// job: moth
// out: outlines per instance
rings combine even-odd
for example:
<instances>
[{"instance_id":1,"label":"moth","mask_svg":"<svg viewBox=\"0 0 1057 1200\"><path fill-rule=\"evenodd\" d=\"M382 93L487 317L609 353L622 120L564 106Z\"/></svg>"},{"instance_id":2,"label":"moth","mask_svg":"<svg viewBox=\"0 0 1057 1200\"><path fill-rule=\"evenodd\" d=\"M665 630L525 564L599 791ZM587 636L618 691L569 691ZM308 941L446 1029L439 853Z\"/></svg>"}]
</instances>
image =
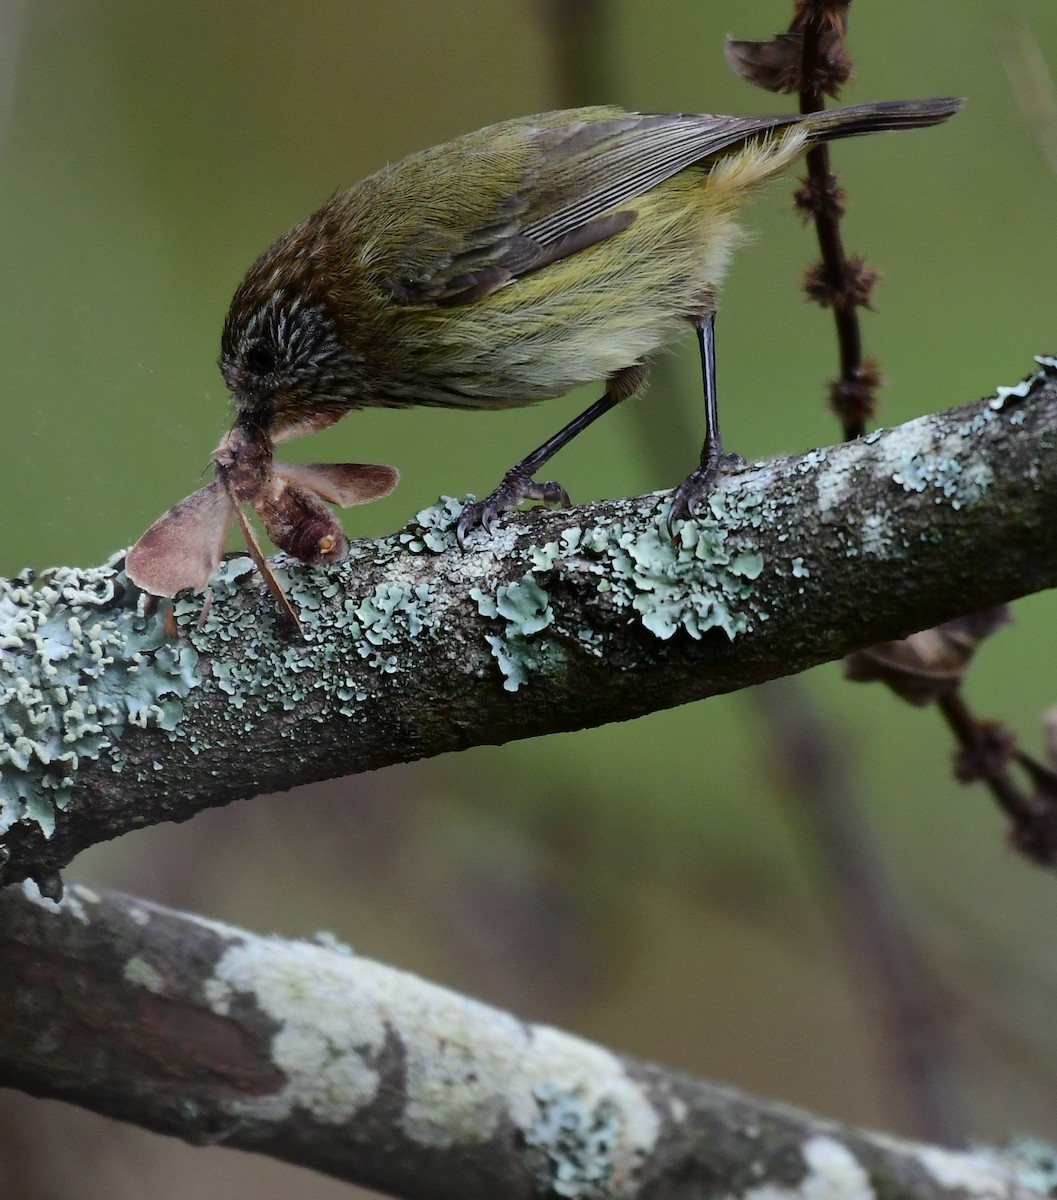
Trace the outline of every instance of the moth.
<instances>
[{"instance_id":1,"label":"moth","mask_svg":"<svg viewBox=\"0 0 1057 1200\"><path fill-rule=\"evenodd\" d=\"M232 521L237 521L253 561L280 608L299 633L303 633L297 614L268 564L244 509L248 505L260 518L271 542L306 564L317 565L339 561L349 549L342 527L325 502L348 508L387 496L397 485L399 474L393 467L373 464L343 463L298 464L274 461L272 440L264 431L237 422L212 454L215 481L177 503L153 523L126 555L125 572L135 585L156 596L171 597L184 588L203 591L219 565ZM208 597L202 619L208 610Z\"/></svg>"}]
</instances>

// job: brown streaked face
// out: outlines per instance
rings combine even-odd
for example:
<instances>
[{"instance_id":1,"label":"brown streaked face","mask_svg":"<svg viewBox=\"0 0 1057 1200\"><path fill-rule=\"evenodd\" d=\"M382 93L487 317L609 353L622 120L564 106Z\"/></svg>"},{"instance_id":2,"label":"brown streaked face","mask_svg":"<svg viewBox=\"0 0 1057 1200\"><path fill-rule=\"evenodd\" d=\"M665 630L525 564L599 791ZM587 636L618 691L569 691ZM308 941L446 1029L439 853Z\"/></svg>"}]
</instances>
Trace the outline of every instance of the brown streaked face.
<instances>
[{"instance_id":1,"label":"brown streaked face","mask_svg":"<svg viewBox=\"0 0 1057 1200\"><path fill-rule=\"evenodd\" d=\"M284 280L283 264L270 254L255 265L237 290L223 327L219 367L229 388L238 418L279 440L329 425L355 405L362 360L340 339L325 301L307 296L295 256L289 276Z\"/></svg>"}]
</instances>

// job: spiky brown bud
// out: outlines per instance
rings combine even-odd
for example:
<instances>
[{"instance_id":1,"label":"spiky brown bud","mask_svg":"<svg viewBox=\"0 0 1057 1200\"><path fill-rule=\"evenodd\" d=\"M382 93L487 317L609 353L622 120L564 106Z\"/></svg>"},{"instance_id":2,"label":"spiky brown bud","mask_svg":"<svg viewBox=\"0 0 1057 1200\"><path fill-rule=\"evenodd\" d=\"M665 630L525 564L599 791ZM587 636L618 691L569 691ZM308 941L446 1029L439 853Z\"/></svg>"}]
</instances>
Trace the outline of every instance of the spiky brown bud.
<instances>
[{"instance_id":1,"label":"spiky brown bud","mask_svg":"<svg viewBox=\"0 0 1057 1200\"><path fill-rule=\"evenodd\" d=\"M832 278L823 262L819 262L807 270L803 276L802 287L809 298L824 307L846 310L856 307L871 307L871 296L881 277L879 272L869 266L863 256L852 256L846 260L839 278Z\"/></svg>"},{"instance_id":2,"label":"spiky brown bud","mask_svg":"<svg viewBox=\"0 0 1057 1200\"><path fill-rule=\"evenodd\" d=\"M805 220L822 216L834 220L839 219L845 212L843 204L845 193L838 185L835 175L831 172L826 172L822 178L811 176L801 179L801 185L794 193L794 204L802 214Z\"/></svg>"},{"instance_id":3,"label":"spiky brown bud","mask_svg":"<svg viewBox=\"0 0 1057 1200\"><path fill-rule=\"evenodd\" d=\"M850 436L859 436L874 416L876 408L876 392L885 383L874 360L866 358L854 372L852 377L832 381L830 385L829 404L831 409L841 420L843 426Z\"/></svg>"}]
</instances>

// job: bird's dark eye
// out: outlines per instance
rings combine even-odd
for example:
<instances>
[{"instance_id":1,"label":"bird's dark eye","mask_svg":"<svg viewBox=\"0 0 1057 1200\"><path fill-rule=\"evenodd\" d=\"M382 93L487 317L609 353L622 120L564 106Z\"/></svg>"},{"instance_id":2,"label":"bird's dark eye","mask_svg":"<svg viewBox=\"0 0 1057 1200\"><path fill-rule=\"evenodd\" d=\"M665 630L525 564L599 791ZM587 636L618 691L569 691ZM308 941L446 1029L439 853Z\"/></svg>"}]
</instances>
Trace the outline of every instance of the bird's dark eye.
<instances>
[{"instance_id":1,"label":"bird's dark eye","mask_svg":"<svg viewBox=\"0 0 1057 1200\"><path fill-rule=\"evenodd\" d=\"M266 339L261 339L250 345L245 352L244 361L247 368L256 374L265 375L274 370L276 363L276 355L273 346Z\"/></svg>"}]
</instances>

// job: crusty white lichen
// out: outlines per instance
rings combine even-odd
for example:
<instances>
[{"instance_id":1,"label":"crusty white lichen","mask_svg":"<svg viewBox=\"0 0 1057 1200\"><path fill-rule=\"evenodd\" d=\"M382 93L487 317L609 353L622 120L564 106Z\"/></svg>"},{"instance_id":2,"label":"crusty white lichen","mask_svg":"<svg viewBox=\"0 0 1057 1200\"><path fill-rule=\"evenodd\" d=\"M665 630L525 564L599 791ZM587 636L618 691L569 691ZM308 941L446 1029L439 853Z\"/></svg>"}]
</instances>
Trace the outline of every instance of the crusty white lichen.
<instances>
[{"instance_id":1,"label":"crusty white lichen","mask_svg":"<svg viewBox=\"0 0 1057 1200\"><path fill-rule=\"evenodd\" d=\"M20 884L23 893L27 900L51 913L68 913L79 922L87 924L90 918L85 905L99 903L99 897L93 890L83 885L76 885L65 890L61 898L53 899L42 895L36 882L30 878Z\"/></svg>"},{"instance_id":2,"label":"crusty white lichen","mask_svg":"<svg viewBox=\"0 0 1057 1200\"><path fill-rule=\"evenodd\" d=\"M955 1151L933 1146L922 1145L914 1148L914 1156L939 1185L947 1189L964 1191L967 1195L992 1200L1007 1200L1016 1193L1016 1186L1009 1170L997 1162L994 1157L983 1152L969 1152Z\"/></svg>"},{"instance_id":3,"label":"crusty white lichen","mask_svg":"<svg viewBox=\"0 0 1057 1200\"><path fill-rule=\"evenodd\" d=\"M829 449L823 456L805 455L799 461L799 472L808 474L808 463L816 465L815 485L817 509L822 522L846 527L840 536L850 557L862 553L889 559L905 552L907 543L898 535L899 492L916 492L932 502L956 510L969 508L983 501L995 481L991 467L973 454L973 441L999 421L1015 426L1024 422L1026 409L1015 405L1029 397L1033 389L1055 370L1050 359L1038 358L1041 368L1015 387L999 389L997 398L966 416L959 414L931 414L893 429L880 429L859 440ZM869 480L872 505L851 504Z\"/></svg>"},{"instance_id":4,"label":"crusty white lichen","mask_svg":"<svg viewBox=\"0 0 1057 1200\"><path fill-rule=\"evenodd\" d=\"M352 955L336 954L315 944L236 936L203 989L208 1003L216 1013L227 1014L236 998L249 999L278 1027L271 1044L272 1061L287 1081L276 1094L241 1102L245 1115L280 1121L296 1109L308 1110L319 1122L342 1124L377 1099L384 1069L398 1061L405 1091L399 1124L404 1136L428 1148L487 1142L503 1122L513 1122L556 1179L606 1180L618 1187L653 1148L659 1129L659 1118L641 1088L628 1076L619 1060L603 1049L556 1030L525 1025L513 1017L402 972ZM571 1114L574 1130L559 1114ZM589 1191L558 1193L589 1196Z\"/></svg>"},{"instance_id":5,"label":"crusty white lichen","mask_svg":"<svg viewBox=\"0 0 1057 1200\"><path fill-rule=\"evenodd\" d=\"M1023 399L1030 395L1034 388L1046 380L1057 375L1057 355L1037 355L1033 357L1039 368L1031 372L1017 384L1012 386L999 386L996 390L996 395L990 402L989 407L997 411L1003 409L1009 401Z\"/></svg>"},{"instance_id":6,"label":"crusty white lichen","mask_svg":"<svg viewBox=\"0 0 1057 1200\"><path fill-rule=\"evenodd\" d=\"M121 770L124 761L115 744L128 726L175 728L185 699L197 682L194 650L169 645L160 622L144 617L138 593L125 587L123 577L113 565L87 570L60 568L45 572L38 579L28 570L0 585L0 834L19 820L34 821L49 837L83 761L108 756L114 769Z\"/></svg>"},{"instance_id":7,"label":"crusty white lichen","mask_svg":"<svg viewBox=\"0 0 1057 1200\"><path fill-rule=\"evenodd\" d=\"M743 1200L875 1200L875 1193L866 1170L845 1144L831 1137L818 1134L804 1142L801 1153L804 1161L805 1173L799 1184L792 1186L765 1184L748 1189L743 1195Z\"/></svg>"},{"instance_id":8,"label":"crusty white lichen","mask_svg":"<svg viewBox=\"0 0 1057 1200\"><path fill-rule=\"evenodd\" d=\"M870 1133L869 1139L888 1154L909 1158L918 1169L925 1171L941 1188L975 1200L1036 1200L1047 1194L1047 1189L1037 1189L1035 1180L1022 1176L1015 1165L1004 1158L1000 1152L988 1150L961 1151L907 1141L881 1133Z\"/></svg>"}]
</instances>

